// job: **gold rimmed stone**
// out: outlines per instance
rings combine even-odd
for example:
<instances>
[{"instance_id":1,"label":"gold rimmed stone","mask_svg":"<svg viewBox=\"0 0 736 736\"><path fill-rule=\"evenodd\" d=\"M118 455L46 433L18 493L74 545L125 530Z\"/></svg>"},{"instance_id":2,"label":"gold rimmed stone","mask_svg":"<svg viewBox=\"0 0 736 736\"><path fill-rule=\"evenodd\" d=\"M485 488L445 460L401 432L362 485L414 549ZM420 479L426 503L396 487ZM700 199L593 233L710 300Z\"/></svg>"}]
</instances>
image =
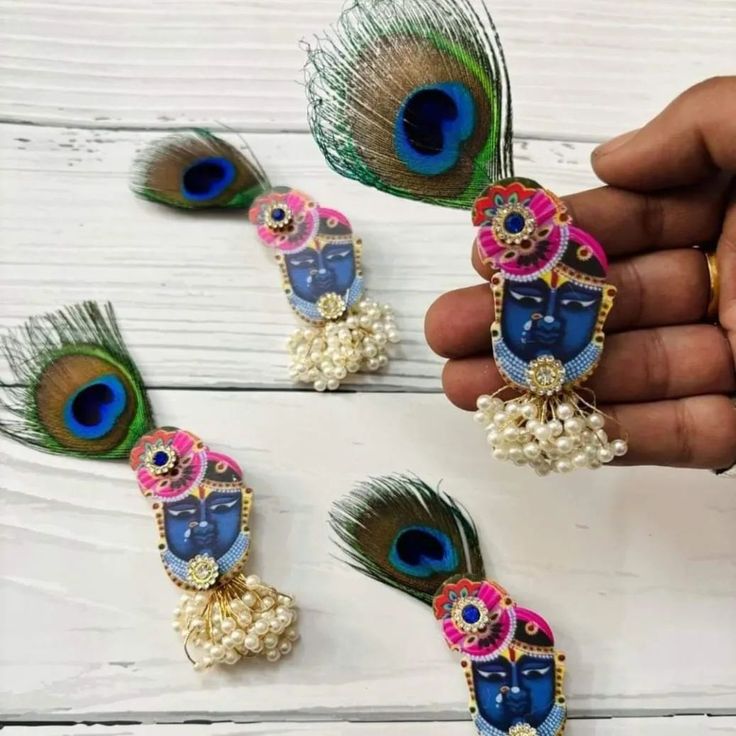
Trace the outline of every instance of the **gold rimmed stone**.
<instances>
[{"instance_id":1,"label":"gold rimmed stone","mask_svg":"<svg viewBox=\"0 0 736 736\"><path fill-rule=\"evenodd\" d=\"M563 387L565 376L565 372L564 365L558 360L551 356L543 356L532 361L527 368L527 376L530 390L537 395L550 396L559 392Z\"/></svg>"},{"instance_id":2,"label":"gold rimmed stone","mask_svg":"<svg viewBox=\"0 0 736 736\"><path fill-rule=\"evenodd\" d=\"M331 292L322 295L316 303L317 308L321 316L327 320L335 320L340 318L344 313L347 307L344 298L337 293Z\"/></svg>"},{"instance_id":3,"label":"gold rimmed stone","mask_svg":"<svg viewBox=\"0 0 736 736\"><path fill-rule=\"evenodd\" d=\"M217 561L212 557L208 555L197 555L189 561L187 568L187 577L190 583L198 590L204 590L210 588L217 580L219 573L219 567Z\"/></svg>"}]
</instances>

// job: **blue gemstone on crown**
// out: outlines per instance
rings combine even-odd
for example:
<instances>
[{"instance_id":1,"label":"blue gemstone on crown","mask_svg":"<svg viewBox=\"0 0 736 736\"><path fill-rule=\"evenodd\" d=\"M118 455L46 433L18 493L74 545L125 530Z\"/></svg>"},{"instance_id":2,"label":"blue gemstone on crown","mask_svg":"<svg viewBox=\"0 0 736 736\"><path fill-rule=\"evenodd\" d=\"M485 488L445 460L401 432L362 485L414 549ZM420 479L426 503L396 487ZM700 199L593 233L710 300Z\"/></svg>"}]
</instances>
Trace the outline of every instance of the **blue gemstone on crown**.
<instances>
[{"instance_id":1,"label":"blue gemstone on crown","mask_svg":"<svg viewBox=\"0 0 736 736\"><path fill-rule=\"evenodd\" d=\"M270 214L271 218L274 222L280 222L284 220L286 216L286 213L284 209L279 207L275 207L277 208L272 209Z\"/></svg>"},{"instance_id":2,"label":"blue gemstone on crown","mask_svg":"<svg viewBox=\"0 0 736 736\"><path fill-rule=\"evenodd\" d=\"M153 464L158 467L162 467L166 465L169 461L169 455L167 452L160 450L155 453L153 457Z\"/></svg>"},{"instance_id":3,"label":"blue gemstone on crown","mask_svg":"<svg viewBox=\"0 0 736 736\"><path fill-rule=\"evenodd\" d=\"M509 234L515 235L520 233L525 229L526 221L523 215L517 212L512 212L504 218L504 228Z\"/></svg>"},{"instance_id":4,"label":"blue gemstone on crown","mask_svg":"<svg viewBox=\"0 0 736 736\"><path fill-rule=\"evenodd\" d=\"M480 610L475 605L469 604L464 607L462 611L462 617L466 624L476 624L480 620L481 616Z\"/></svg>"}]
</instances>

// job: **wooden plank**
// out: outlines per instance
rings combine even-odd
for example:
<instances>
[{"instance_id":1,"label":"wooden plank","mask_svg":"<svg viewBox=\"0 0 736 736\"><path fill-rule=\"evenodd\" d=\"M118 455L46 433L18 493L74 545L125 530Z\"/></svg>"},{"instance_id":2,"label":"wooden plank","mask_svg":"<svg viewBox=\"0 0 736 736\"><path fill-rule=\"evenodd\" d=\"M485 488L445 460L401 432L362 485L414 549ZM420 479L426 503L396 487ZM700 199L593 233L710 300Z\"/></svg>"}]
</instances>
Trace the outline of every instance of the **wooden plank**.
<instances>
[{"instance_id":1,"label":"wooden plank","mask_svg":"<svg viewBox=\"0 0 736 736\"><path fill-rule=\"evenodd\" d=\"M28 316L88 298L113 300L126 339L150 386L290 387L285 341L298 324L281 290L279 270L242 213L193 216L134 199L125 182L135 151L157 134L77 130L5 125L0 132L0 327L16 326ZM275 182L291 184L346 212L363 241L368 293L395 306L403 339L388 373L360 378L358 384L384 390L438 390L441 364L425 344L423 326L425 310L442 291L479 281L468 260L475 231L467 214L398 200L342 179L327 169L308 135L252 135L247 138ZM530 173L562 193L594 185L588 162L591 145L548 141L521 141L516 144L520 173Z\"/></svg>"},{"instance_id":2,"label":"wooden plank","mask_svg":"<svg viewBox=\"0 0 736 736\"><path fill-rule=\"evenodd\" d=\"M100 127L226 126L248 130L305 130L306 99L301 82L305 55L298 44L336 21L344 0L251 0L247 2L172 0L161 6L142 0L113 4L103 0L4 0L0 5L0 63L5 67L0 92L0 116L9 121ZM729 0L694 3L689 0L596 0L531 0L523 5L489 0L507 55L515 98L516 127L521 136L565 137L574 140L606 137L639 125L686 87L711 75L732 73L736 59L733 41L736 32L736 6Z\"/></svg>"},{"instance_id":3,"label":"wooden plank","mask_svg":"<svg viewBox=\"0 0 736 736\"><path fill-rule=\"evenodd\" d=\"M475 425L438 395L340 395L327 398L310 393L264 392L153 391L159 423L186 426L241 462L255 491L254 552L249 569L298 598L303 639L291 657L274 667L256 666L202 675L190 670L168 620L179 593L160 570L153 521L126 465L49 457L3 440L0 444L0 559L3 624L0 628L0 709L5 720L231 720L403 720L463 719L467 697L456 658L447 651L431 613L416 602L363 577L335 559L325 520L331 501L368 476L410 469L456 495L479 523L489 572L522 602L547 616L569 661L568 694L574 716L732 713L736 702L736 634L732 625L736 615L736 501L731 483L698 471L619 468L534 482L524 470L491 462Z\"/></svg>"},{"instance_id":4,"label":"wooden plank","mask_svg":"<svg viewBox=\"0 0 736 736\"><path fill-rule=\"evenodd\" d=\"M421 723L403 723L399 722L375 724L342 722L336 723L276 723L254 724L229 723L186 725L128 725L110 726L96 725L21 727L8 726L5 730L7 736L285 736L308 734L323 736L384 736L387 732L394 736L469 736L474 732L469 723L447 722ZM566 736L700 736L729 736L736 733L736 719L727 717L713 718L695 716L691 717L669 717L641 719L598 719L569 722Z\"/></svg>"}]
</instances>

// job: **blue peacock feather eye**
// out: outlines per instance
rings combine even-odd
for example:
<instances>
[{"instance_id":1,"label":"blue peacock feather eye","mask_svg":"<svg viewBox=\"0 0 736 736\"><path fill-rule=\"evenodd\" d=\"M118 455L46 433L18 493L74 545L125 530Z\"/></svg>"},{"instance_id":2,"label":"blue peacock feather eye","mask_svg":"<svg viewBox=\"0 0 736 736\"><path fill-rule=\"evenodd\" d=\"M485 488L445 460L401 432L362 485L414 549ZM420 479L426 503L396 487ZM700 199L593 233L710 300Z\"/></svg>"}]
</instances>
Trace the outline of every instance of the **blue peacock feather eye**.
<instances>
[{"instance_id":1,"label":"blue peacock feather eye","mask_svg":"<svg viewBox=\"0 0 736 736\"><path fill-rule=\"evenodd\" d=\"M462 143L472 136L476 123L476 111L473 96L464 84L457 82L447 82L415 89L408 96L398 111L395 126L395 147L397 156L413 172L429 176L442 174L450 170L459 162Z\"/></svg>"},{"instance_id":2,"label":"blue peacock feather eye","mask_svg":"<svg viewBox=\"0 0 736 736\"><path fill-rule=\"evenodd\" d=\"M237 170L231 161L223 157L205 157L195 161L184 170L181 177L181 193L185 198L196 202L200 202L216 198L224 192L233 182L237 175Z\"/></svg>"},{"instance_id":3,"label":"blue peacock feather eye","mask_svg":"<svg viewBox=\"0 0 736 736\"><path fill-rule=\"evenodd\" d=\"M63 417L66 428L79 438L90 440L101 438L110 432L115 426L118 419L124 411L127 403L126 390L121 380L116 375L106 375L97 378L79 388L67 401L63 410Z\"/></svg>"},{"instance_id":4,"label":"blue peacock feather eye","mask_svg":"<svg viewBox=\"0 0 736 736\"><path fill-rule=\"evenodd\" d=\"M452 572L458 564L458 553L452 541L447 534L436 528L426 526L412 526L401 529L394 540L389 553L389 561L400 571L406 574L417 577L429 577L438 572Z\"/></svg>"}]
</instances>

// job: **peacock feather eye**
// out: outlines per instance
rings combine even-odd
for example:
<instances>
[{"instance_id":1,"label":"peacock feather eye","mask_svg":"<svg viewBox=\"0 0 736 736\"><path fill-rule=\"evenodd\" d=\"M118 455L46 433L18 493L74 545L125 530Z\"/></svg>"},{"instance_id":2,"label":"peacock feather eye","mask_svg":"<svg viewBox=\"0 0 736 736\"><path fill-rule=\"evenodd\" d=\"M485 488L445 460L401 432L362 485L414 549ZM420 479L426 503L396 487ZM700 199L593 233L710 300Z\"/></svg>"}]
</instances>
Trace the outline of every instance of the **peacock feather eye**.
<instances>
[{"instance_id":1,"label":"peacock feather eye","mask_svg":"<svg viewBox=\"0 0 736 736\"><path fill-rule=\"evenodd\" d=\"M14 379L12 384L0 384L0 403L8 412L10 418L0 423L0 432L18 441L54 453L106 459L126 458L139 437L153 425L152 412L140 374L128 353L109 304L102 309L94 302L85 302L51 314L29 320L24 327L3 337L0 346L10 366Z\"/></svg>"},{"instance_id":2,"label":"peacock feather eye","mask_svg":"<svg viewBox=\"0 0 736 736\"><path fill-rule=\"evenodd\" d=\"M404 0L400 3L367 0L349 6L333 29L318 38L316 45L308 50L307 83L312 134L329 164L340 174L394 195L467 210L489 181L512 175L511 97L504 56L493 22L484 5L479 10L468 0Z\"/></svg>"}]
</instances>

